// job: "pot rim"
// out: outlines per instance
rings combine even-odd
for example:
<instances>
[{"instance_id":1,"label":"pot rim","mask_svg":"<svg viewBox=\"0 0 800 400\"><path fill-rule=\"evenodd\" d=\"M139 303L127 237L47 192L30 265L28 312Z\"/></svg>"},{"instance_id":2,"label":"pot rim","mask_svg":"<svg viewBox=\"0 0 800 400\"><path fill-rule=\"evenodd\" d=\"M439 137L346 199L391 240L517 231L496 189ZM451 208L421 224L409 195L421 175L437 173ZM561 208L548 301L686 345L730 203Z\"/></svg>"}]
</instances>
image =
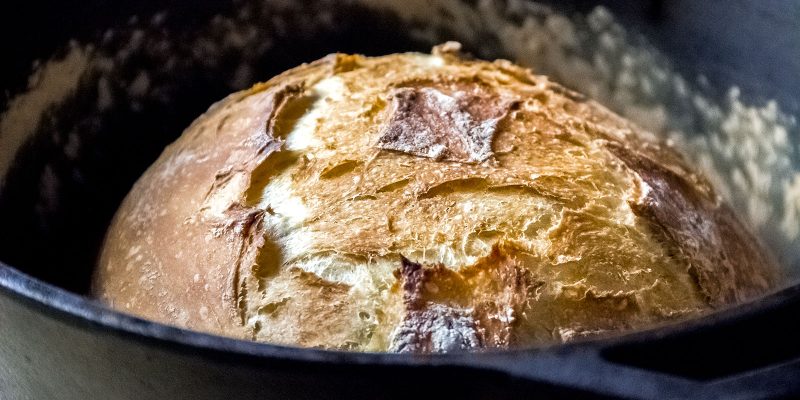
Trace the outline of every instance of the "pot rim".
<instances>
[{"instance_id":1,"label":"pot rim","mask_svg":"<svg viewBox=\"0 0 800 400\"><path fill-rule=\"evenodd\" d=\"M259 361L270 360L281 360L307 363L336 364L344 363L358 365L374 364L400 366L474 365L476 360L511 357L556 351L560 353L575 351L582 353L593 348L597 350L619 344L640 343L710 326L767 311L790 299L800 299L800 282L793 282L789 285L752 300L695 318L602 338L595 338L537 348L521 348L495 351L421 355L371 352L359 352L296 347L237 339L178 327L144 319L112 309L94 299L71 292L33 277L5 263L0 260L0 294L13 299L50 317L81 328L115 335L123 338L161 347L234 359L238 362L245 360Z\"/></svg>"}]
</instances>

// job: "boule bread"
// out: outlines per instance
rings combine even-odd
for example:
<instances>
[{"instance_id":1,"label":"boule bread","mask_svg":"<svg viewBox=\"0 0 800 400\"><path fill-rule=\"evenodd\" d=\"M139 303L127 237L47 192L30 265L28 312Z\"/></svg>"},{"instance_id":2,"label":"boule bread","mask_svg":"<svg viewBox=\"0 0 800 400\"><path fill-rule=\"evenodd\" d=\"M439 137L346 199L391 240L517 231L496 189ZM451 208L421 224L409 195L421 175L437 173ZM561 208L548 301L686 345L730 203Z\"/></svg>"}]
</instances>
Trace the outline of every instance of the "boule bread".
<instances>
[{"instance_id":1,"label":"boule bread","mask_svg":"<svg viewBox=\"0 0 800 400\"><path fill-rule=\"evenodd\" d=\"M543 345L588 336L634 329L696 315L760 295L775 285L778 270L773 260L700 175L696 174L674 150L594 102L507 61L481 62L460 56L457 44L447 43L428 55L413 53L376 57L336 54L292 70L218 102L192 124L140 178L120 208L108 232L93 283L94 295L114 308L160 322L228 336L281 344L362 351L433 352Z\"/></svg>"}]
</instances>

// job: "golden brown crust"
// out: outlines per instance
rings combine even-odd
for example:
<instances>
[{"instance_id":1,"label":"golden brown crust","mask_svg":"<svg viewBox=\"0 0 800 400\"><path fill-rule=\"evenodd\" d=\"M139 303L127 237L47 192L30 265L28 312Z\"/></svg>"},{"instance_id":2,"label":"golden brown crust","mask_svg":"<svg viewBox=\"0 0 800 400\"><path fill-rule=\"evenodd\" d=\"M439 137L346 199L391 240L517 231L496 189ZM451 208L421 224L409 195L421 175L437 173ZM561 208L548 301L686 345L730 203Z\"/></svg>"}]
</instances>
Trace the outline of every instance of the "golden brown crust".
<instances>
[{"instance_id":1,"label":"golden brown crust","mask_svg":"<svg viewBox=\"0 0 800 400\"><path fill-rule=\"evenodd\" d=\"M771 288L778 276L774 262L703 180L670 147L644 139L638 128L584 97L506 61L464 61L453 44L436 49L434 56L403 54L374 58L337 54L298 68L221 101L191 125L137 183L121 207L109 231L94 281L96 295L116 308L159 321L230 336L296 345L357 350L433 352L461 349L541 345L604 332L636 328L693 315L755 296Z\"/></svg>"}]
</instances>

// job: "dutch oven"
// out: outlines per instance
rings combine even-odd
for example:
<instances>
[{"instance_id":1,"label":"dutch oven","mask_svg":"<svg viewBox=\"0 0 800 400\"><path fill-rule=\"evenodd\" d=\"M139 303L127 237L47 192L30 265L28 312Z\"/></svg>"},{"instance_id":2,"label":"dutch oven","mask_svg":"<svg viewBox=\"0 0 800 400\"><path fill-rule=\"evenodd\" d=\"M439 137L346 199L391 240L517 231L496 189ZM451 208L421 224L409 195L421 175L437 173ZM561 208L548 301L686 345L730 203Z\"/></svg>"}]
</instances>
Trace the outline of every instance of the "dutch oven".
<instances>
[{"instance_id":1,"label":"dutch oven","mask_svg":"<svg viewBox=\"0 0 800 400\"><path fill-rule=\"evenodd\" d=\"M800 248L788 236L800 217L790 212L789 186L766 191L767 204L778 204L757 230L787 268L784 285L762 298L697 319L610 338L583 341L541 349L440 355L364 354L296 348L234 340L158 324L113 311L86 296L98 249L112 215L131 185L167 144L211 103L230 93L298 64L338 51L377 55L409 50L424 51L443 39L459 40L480 58L503 57L527 63L571 86L581 81L559 73L559 66L535 58L554 56L540 40L538 49L515 45L527 34L567 28L568 37L585 44L565 43L558 60L586 61L588 73L598 72L594 46L628 46L608 53L617 67L640 62L642 51L659 55L648 61L674 82L659 98L680 129L701 136L724 126L726 112L766 118L768 125L755 127L784 138L770 142L783 161L765 172L788 182L800 168L799 134L794 116L800 115L800 3L785 1L571 1L546 4L518 1L340 1L198 1L16 0L0 4L0 77L2 121L0 136L0 399L425 398L444 395L448 398L765 398L800 396L800 340L796 339L795 320L800 313L800 285L793 284L800 273ZM721 103L721 118L693 115ZM652 102L644 90L633 90L633 101ZM734 205L747 206L746 193L734 193ZM615 83L608 87L589 94L609 97ZM611 96L611 107L619 109L624 99ZM646 63L637 70L649 77Z\"/></svg>"}]
</instances>

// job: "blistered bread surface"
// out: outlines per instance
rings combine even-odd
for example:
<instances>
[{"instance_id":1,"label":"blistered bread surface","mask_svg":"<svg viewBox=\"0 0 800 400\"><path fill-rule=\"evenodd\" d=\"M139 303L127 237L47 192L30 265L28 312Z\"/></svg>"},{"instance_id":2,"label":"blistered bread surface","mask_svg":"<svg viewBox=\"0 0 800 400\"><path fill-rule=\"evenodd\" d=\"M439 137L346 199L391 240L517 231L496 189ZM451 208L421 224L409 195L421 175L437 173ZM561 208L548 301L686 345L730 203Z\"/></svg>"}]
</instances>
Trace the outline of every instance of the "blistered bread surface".
<instances>
[{"instance_id":1,"label":"blistered bread surface","mask_svg":"<svg viewBox=\"0 0 800 400\"><path fill-rule=\"evenodd\" d=\"M215 104L172 144L135 185L118 212L106 238L94 282L95 294L114 308L165 323L234 337L281 344L362 351L433 352L546 345L591 336L640 328L697 315L760 295L776 283L775 263L703 178L692 171L675 151L594 102L511 63L465 60L451 43L436 49L432 55L411 53L372 58L339 54L299 67Z\"/></svg>"}]
</instances>

